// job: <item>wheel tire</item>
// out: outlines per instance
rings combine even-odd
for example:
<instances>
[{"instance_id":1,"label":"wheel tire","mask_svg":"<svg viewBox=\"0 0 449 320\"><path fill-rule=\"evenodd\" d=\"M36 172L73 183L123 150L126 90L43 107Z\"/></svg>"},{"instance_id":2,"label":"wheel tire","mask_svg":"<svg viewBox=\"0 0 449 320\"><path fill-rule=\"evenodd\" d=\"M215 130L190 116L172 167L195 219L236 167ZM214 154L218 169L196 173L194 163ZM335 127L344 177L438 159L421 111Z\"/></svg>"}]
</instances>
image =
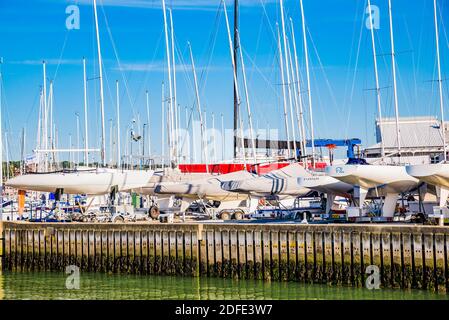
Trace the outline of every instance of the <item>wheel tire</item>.
<instances>
[{"instance_id":1,"label":"wheel tire","mask_svg":"<svg viewBox=\"0 0 449 320\"><path fill-rule=\"evenodd\" d=\"M239 211L236 211L234 214L234 219L237 220L242 220L243 218L243 212Z\"/></svg>"},{"instance_id":2,"label":"wheel tire","mask_svg":"<svg viewBox=\"0 0 449 320\"><path fill-rule=\"evenodd\" d=\"M149 215L153 220L157 220L159 218L160 212L159 208L157 206L154 206L150 207L149 211Z\"/></svg>"},{"instance_id":3,"label":"wheel tire","mask_svg":"<svg viewBox=\"0 0 449 320\"><path fill-rule=\"evenodd\" d=\"M125 220L124 219L122 216L117 216L113 219L113 223L124 223Z\"/></svg>"},{"instance_id":4,"label":"wheel tire","mask_svg":"<svg viewBox=\"0 0 449 320\"><path fill-rule=\"evenodd\" d=\"M310 221L312 217L312 214L308 211L305 212L307 221Z\"/></svg>"},{"instance_id":5,"label":"wheel tire","mask_svg":"<svg viewBox=\"0 0 449 320\"><path fill-rule=\"evenodd\" d=\"M221 219L226 221L231 219L231 214L227 211L223 211L222 213L221 211L220 217L221 215Z\"/></svg>"}]
</instances>

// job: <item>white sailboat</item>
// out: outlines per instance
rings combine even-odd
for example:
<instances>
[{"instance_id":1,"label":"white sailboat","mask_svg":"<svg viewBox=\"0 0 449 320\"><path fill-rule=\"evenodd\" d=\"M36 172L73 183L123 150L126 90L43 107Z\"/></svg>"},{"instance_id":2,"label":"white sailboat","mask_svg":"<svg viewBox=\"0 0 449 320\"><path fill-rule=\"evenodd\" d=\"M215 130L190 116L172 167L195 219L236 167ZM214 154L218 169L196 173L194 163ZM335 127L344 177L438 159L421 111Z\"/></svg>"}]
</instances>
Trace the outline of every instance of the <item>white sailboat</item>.
<instances>
[{"instance_id":1,"label":"white sailboat","mask_svg":"<svg viewBox=\"0 0 449 320\"><path fill-rule=\"evenodd\" d=\"M22 175L11 179L6 182L6 185L21 190L29 190L43 192L56 192L59 190L65 193L72 194L101 195L110 193L114 187L119 191L127 191L136 189L147 185L150 179L153 174L153 170L143 171L121 170L120 168L114 169L98 168L96 169L87 169L71 171L53 172L47 172ZM104 114L103 79L99 30L96 4L96 0L93 1L96 32L97 45L99 64L99 70L102 128L101 147L101 156L103 167L106 164ZM64 151L73 152L70 145L70 150L58 150L52 149L48 150L47 145L47 112L45 87L46 89L45 63L44 65L44 94L43 98L44 104L44 132L43 136L44 142L44 150L37 150L45 153L45 166L47 169L47 156L48 152ZM86 82L85 67L85 61L83 58L84 74L84 91L86 94L85 80ZM88 144L84 149L78 149L77 152L85 151L86 161L87 161ZM85 106L85 113L87 116L86 105L86 96L84 96ZM87 142L87 133L86 135L86 144Z\"/></svg>"},{"instance_id":2,"label":"white sailboat","mask_svg":"<svg viewBox=\"0 0 449 320\"><path fill-rule=\"evenodd\" d=\"M97 169L50 173L39 173L22 175L11 179L6 182L7 186L20 190L44 192L56 192L60 189L63 193L70 194L103 195L110 193L113 187L117 187L118 192L135 190L147 184L153 175L153 171L116 170L116 169L99 168Z\"/></svg>"},{"instance_id":3,"label":"white sailboat","mask_svg":"<svg viewBox=\"0 0 449 320\"><path fill-rule=\"evenodd\" d=\"M275 170L265 175L253 177L249 179L235 179L222 183L222 188L227 191L247 194L256 197L266 197L275 195L281 198L304 196L310 193L310 189L301 186L297 184L297 179L301 177L311 177L311 174L304 169L302 165L295 163L281 169Z\"/></svg>"},{"instance_id":4,"label":"white sailboat","mask_svg":"<svg viewBox=\"0 0 449 320\"><path fill-rule=\"evenodd\" d=\"M222 183L230 180L239 179L252 179L255 175L245 171L238 171L231 173L208 177L191 181L178 183L174 182L162 182L157 184L154 190L156 194L164 196L175 196L181 199L181 212L184 212L189 206L193 202L197 200L203 200L219 202L217 210L228 209L235 209L241 207L248 207L249 194L240 193L227 191L221 188ZM161 209L164 210L164 209L161 205Z\"/></svg>"},{"instance_id":5,"label":"white sailboat","mask_svg":"<svg viewBox=\"0 0 449 320\"><path fill-rule=\"evenodd\" d=\"M356 163L337 166L331 166L326 168L326 173L330 176L344 182L354 186L354 197L357 207L349 208L358 215L362 214L363 205L369 191L373 189L379 197L384 196L385 198L382 209L382 213L383 217L393 217L399 193L400 194L415 190L419 184L419 180L409 175L406 170L405 166L400 165L370 165L356 161ZM389 0L390 34L392 53L392 62L394 95L398 153L400 159L400 151L401 141L399 127L399 120L396 81L394 42L393 31L391 0ZM371 5L369 0L368 1L368 6L374 64L376 87L376 92L378 111L380 121L382 121L380 98L380 90L377 63L377 56L374 38L374 30L371 17ZM382 124L380 124L382 152L382 157L384 157L382 137Z\"/></svg>"},{"instance_id":6,"label":"white sailboat","mask_svg":"<svg viewBox=\"0 0 449 320\"><path fill-rule=\"evenodd\" d=\"M440 207L434 208L434 212L439 210L440 220L440 224L444 224L444 216L449 213L446 205L449 194L449 163L447 163L446 142L446 134L444 118L444 105L442 81L440 52L439 41L438 15L437 12L437 2L434 0L434 19L436 42L436 52L438 75L437 81L439 85L439 98L441 117L440 127L443 147L443 162L438 164L434 164L414 165L406 167L407 173L425 183L436 186L436 192Z\"/></svg>"},{"instance_id":7,"label":"white sailboat","mask_svg":"<svg viewBox=\"0 0 449 320\"><path fill-rule=\"evenodd\" d=\"M201 179L210 178L212 175L208 173L182 173L179 169L165 168L161 171L155 171L153 175L149 181L146 185L139 189L138 193L145 195L155 196L155 188L161 183L186 183L190 181L196 181Z\"/></svg>"}]
</instances>

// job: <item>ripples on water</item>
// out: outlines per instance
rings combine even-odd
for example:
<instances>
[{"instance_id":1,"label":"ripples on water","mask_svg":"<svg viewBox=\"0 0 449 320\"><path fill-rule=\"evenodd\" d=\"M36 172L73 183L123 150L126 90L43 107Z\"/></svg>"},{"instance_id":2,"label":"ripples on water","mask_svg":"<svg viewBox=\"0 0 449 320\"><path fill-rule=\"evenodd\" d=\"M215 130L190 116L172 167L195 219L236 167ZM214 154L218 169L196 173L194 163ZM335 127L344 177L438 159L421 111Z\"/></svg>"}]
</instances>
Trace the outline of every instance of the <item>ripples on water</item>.
<instances>
[{"instance_id":1,"label":"ripples on water","mask_svg":"<svg viewBox=\"0 0 449 320\"><path fill-rule=\"evenodd\" d=\"M396 299L448 299L449 295L415 290L369 290L362 288L341 287L322 285L313 285L291 282L287 283L269 282L246 280L235 280L215 278L198 278L159 276L142 276L95 273L81 273L80 290L68 290L65 286L66 277L65 273L35 272L0 273L0 299L109 299L116 300L137 299L142 300L151 299L155 300L160 299L166 300L171 299L216 299L220 300L231 299L281 299L285 300L310 299L354 299L383 299L387 300Z\"/></svg>"}]
</instances>

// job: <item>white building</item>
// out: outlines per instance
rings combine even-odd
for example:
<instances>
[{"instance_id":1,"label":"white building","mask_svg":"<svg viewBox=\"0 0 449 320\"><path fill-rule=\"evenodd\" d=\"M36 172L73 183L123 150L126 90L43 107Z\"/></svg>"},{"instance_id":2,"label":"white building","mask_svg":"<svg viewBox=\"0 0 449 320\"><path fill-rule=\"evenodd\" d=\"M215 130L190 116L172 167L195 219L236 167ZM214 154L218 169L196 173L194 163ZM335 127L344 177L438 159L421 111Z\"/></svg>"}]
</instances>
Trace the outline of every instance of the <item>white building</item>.
<instances>
[{"instance_id":1,"label":"white building","mask_svg":"<svg viewBox=\"0 0 449 320\"><path fill-rule=\"evenodd\" d=\"M438 162L443 152L443 141L440 128L440 121L435 117L404 117L399 119L401 154L401 163L417 164L421 164ZM398 156L398 145L395 118L382 118L382 131L380 127L380 121L376 119L376 144L367 148L363 152L363 156L371 163L379 161L381 156L381 135L383 141L385 156L384 162L389 163L397 163L399 159ZM446 141L449 141L448 130L448 124L446 121L445 128Z\"/></svg>"}]
</instances>

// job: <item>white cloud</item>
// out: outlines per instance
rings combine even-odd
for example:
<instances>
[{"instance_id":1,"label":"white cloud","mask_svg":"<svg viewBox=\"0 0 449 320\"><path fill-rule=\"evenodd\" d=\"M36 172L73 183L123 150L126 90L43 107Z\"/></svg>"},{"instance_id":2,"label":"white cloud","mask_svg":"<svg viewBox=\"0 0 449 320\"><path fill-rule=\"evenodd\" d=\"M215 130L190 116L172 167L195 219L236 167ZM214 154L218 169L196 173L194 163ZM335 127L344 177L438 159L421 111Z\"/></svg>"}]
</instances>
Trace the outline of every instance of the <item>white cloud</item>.
<instances>
[{"instance_id":1,"label":"white cloud","mask_svg":"<svg viewBox=\"0 0 449 320\"><path fill-rule=\"evenodd\" d=\"M137 62L139 63L122 63L120 67L118 66L113 68L113 70L117 71L146 72L167 72L167 67L166 63L162 62L150 63L143 63ZM176 64L176 72L191 72L192 68L191 64ZM209 66L209 71L214 70L223 69L219 66ZM205 68L201 66L196 66L197 73L205 69Z\"/></svg>"},{"instance_id":2,"label":"white cloud","mask_svg":"<svg viewBox=\"0 0 449 320\"><path fill-rule=\"evenodd\" d=\"M37 60L19 60L9 61L10 64L29 65L42 65L43 61L45 60L46 64L49 65L59 65L57 64L64 65L81 65L83 60L79 59L35 59Z\"/></svg>"},{"instance_id":3,"label":"white cloud","mask_svg":"<svg viewBox=\"0 0 449 320\"><path fill-rule=\"evenodd\" d=\"M180 10L215 10L220 4L221 0L166 0L166 4L168 8L172 8ZM129 7L140 8L157 9L161 8L161 0L97 0L97 5L120 7ZM279 0L240 0L240 6L256 6L269 3L277 2ZM93 1L91 0L78 0L77 3L81 5L92 5ZM226 0L227 7L233 5L233 0Z\"/></svg>"}]
</instances>

